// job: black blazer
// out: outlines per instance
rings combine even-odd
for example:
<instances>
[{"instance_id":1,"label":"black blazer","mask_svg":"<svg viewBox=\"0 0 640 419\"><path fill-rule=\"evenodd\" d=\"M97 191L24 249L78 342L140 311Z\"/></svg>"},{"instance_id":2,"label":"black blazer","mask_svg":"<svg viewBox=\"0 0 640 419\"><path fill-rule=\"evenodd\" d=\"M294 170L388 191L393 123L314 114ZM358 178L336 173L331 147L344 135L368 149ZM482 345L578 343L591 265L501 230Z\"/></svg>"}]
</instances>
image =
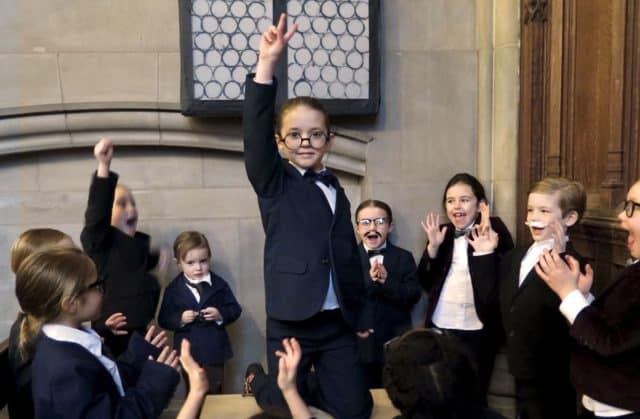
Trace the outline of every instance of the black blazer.
<instances>
[{"instance_id":1,"label":"black blazer","mask_svg":"<svg viewBox=\"0 0 640 419\"><path fill-rule=\"evenodd\" d=\"M371 280L369 273L371 267L368 255L362 244L358 245L367 297L367 305L374 318L374 334L365 339L358 339L361 358L364 362L383 361L383 347L384 343L410 329L412 325L411 320L411 310L420 297L421 293L420 287L415 276L416 265L411 253L406 250L396 246L387 241L387 246L384 252L383 264L388 274L386 281L382 284Z\"/></svg>"},{"instance_id":2,"label":"black blazer","mask_svg":"<svg viewBox=\"0 0 640 419\"><path fill-rule=\"evenodd\" d=\"M331 272L334 287L344 318L351 326L361 331L372 323L359 318L363 302L364 288L355 234L350 219L350 204L342 187L338 184L335 212L331 210L323 192L315 183L304 178L294 166L280 158L274 139L274 105L277 87L275 79L273 85L256 84L250 75L246 82L243 122L244 130L244 153L246 170L250 181L257 195L262 222L266 237L264 252L264 277L267 315L271 318L284 321L298 321L310 318L320 311L327 293Z\"/></svg>"},{"instance_id":3,"label":"black blazer","mask_svg":"<svg viewBox=\"0 0 640 419\"><path fill-rule=\"evenodd\" d=\"M579 313L570 329L570 333L577 343L571 358L571 376L578 392L584 394L604 403L636 412L640 411L640 263L636 263L623 270L618 279L604 290L599 297Z\"/></svg>"},{"instance_id":4,"label":"black blazer","mask_svg":"<svg viewBox=\"0 0 640 419\"><path fill-rule=\"evenodd\" d=\"M241 313L241 308L225 280L211 272L212 286L204 289L199 304L185 282L185 276L181 273L169 284L165 290L161 307L158 317L158 322L161 327L174 331L173 347L179 352L182 339L187 338L191 344L191 354L199 364L221 364L233 356L230 341L225 327L237 320ZM216 321L196 321L186 325L181 325L181 314L186 310L199 311L207 307L216 307L223 318L223 322L220 326Z\"/></svg>"},{"instance_id":5,"label":"black blazer","mask_svg":"<svg viewBox=\"0 0 640 419\"><path fill-rule=\"evenodd\" d=\"M499 217L491 217L492 228L499 236L499 241L497 249L493 254L484 256L473 256L473 249L471 245L468 246L468 261L473 290L475 307L478 317L486 329L493 330L498 322L497 289L498 282L496 275L480 276L480 272L495 271L500 256L513 248L513 241L510 233ZM454 236L455 228L452 223L448 223L443 243L439 247L436 257L432 260L428 254L426 246L419 264L417 272L418 278L429 299L425 323L425 327L430 327L433 315L452 262L454 243ZM487 263L491 267L484 267ZM476 223L480 222L479 217Z\"/></svg>"},{"instance_id":6,"label":"black blazer","mask_svg":"<svg viewBox=\"0 0 640 419\"><path fill-rule=\"evenodd\" d=\"M97 418L157 418L168 404L179 381L179 374L170 367L145 359L154 352L145 341L137 334L138 339L132 338L125 358L121 357L117 364L126 394L121 398L112 377L98 359L78 344L53 340L41 333L33 361L33 395L36 418L49 419Z\"/></svg>"},{"instance_id":7,"label":"black blazer","mask_svg":"<svg viewBox=\"0 0 640 419\"><path fill-rule=\"evenodd\" d=\"M159 285L155 277L148 272L158 264L158 254L150 254L149 245L149 236L138 231L132 238L111 225L111 214L118 175L110 171L108 179L93 176L90 188L87 209L85 213L85 225L81 233L81 240L84 250L92 259L96 265L100 277L106 280L106 284L101 317L94 323L94 327L101 335L108 331L104 324L105 320L114 312L122 312L127 318L127 330L144 329L154 317L160 294Z\"/></svg>"},{"instance_id":8,"label":"black blazer","mask_svg":"<svg viewBox=\"0 0 640 419\"><path fill-rule=\"evenodd\" d=\"M503 257L500 268L500 304L502 319L507 346L507 355L510 371L516 379L533 379L555 377L569 381L569 357L571 345L567 321L558 309L561 300L532 269L519 287L519 275L521 262L529 247L518 247ZM565 252L582 262L582 258L568 242Z\"/></svg>"}]
</instances>

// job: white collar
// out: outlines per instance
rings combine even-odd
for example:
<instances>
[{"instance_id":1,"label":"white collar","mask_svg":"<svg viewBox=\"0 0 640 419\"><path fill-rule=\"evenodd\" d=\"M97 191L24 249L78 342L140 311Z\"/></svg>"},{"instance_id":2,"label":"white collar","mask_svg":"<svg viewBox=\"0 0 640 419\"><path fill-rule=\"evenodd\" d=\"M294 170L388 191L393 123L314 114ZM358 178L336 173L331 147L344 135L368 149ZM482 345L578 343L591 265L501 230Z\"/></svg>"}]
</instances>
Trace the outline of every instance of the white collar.
<instances>
[{"instance_id":1,"label":"white collar","mask_svg":"<svg viewBox=\"0 0 640 419\"><path fill-rule=\"evenodd\" d=\"M208 274L199 279L193 279L189 277L185 274L183 273L184 276L190 284L198 284L204 282L208 283L211 287L212 284L211 275L210 271Z\"/></svg>"},{"instance_id":2,"label":"white collar","mask_svg":"<svg viewBox=\"0 0 640 419\"><path fill-rule=\"evenodd\" d=\"M102 342L100 336L92 328L81 326L80 328L76 328L59 324L50 323L43 326L42 330L49 338L60 341L75 343L83 347L95 356L102 356Z\"/></svg>"},{"instance_id":3,"label":"white collar","mask_svg":"<svg viewBox=\"0 0 640 419\"><path fill-rule=\"evenodd\" d=\"M362 242L364 248L367 252L371 250L379 250L386 249L387 245L387 241L386 240L383 244L376 249L371 249L366 246L364 242Z\"/></svg>"}]
</instances>

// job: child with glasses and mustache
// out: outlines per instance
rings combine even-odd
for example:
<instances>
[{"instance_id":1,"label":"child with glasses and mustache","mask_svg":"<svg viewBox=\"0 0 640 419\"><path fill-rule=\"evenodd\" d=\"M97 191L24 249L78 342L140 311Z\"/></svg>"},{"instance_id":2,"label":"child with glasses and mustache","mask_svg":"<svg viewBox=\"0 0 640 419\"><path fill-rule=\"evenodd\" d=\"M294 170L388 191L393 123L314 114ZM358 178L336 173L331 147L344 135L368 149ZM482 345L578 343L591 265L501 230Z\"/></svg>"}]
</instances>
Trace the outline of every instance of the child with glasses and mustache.
<instances>
[{"instance_id":1,"label":"child with glasses and mustache","mask_svg":"<svg viewBox=\"0 0 640 419\"><path fill-rule=\"evenodd\" d=\"M370 199L362 202L355 211L356 230L361 240L359 250L365 285L368 309L374 314L374 327L370 330L358 333L360 338L358 344L360 357L364 365L369 388L382 388L382 369L384 362L384 343L411 329L411 310L421 296L420 286L415 275L416 267L415 260L410 252L391 243L388 238L389 234L394 228L392 211L389 205L382 201Z\"/></svg>"}]
</instances>

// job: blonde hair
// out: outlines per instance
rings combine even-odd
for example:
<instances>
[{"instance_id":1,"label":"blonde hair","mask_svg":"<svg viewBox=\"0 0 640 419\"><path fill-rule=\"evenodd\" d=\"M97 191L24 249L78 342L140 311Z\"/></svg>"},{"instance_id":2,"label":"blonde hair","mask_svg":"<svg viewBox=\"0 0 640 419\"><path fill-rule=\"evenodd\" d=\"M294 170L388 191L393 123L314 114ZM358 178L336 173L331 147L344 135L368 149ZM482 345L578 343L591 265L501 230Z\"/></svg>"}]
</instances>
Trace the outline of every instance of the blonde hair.
<instances>
[{"instance_id":1,"label":"blonde hair","mask_svg":"<svg viewBox=\"0 0 640 419\"><path fill-rule=\"evenodd\" d=\"M20 265L16 273L16 280L15 293L23 313L18 316L19 330L18 347L20 354L23 358L29 358L33 353L37 337L43 325L57 318L62 313L62 304L65 299L79 295L86 289L87 278L97 278L97 270L92 260L79 249L75 248L52 248L47 250L34 253L26 258Z\"/></svg>"},{"instance_id":2,"label":"blonde hair","mask_svg":"<svg viewBox=\"0 0 640 419\"><path fill-rule=\"evenodd\" d=\"M11 248L10 259L11 270L16 273L23 260L36 251L40 251L55 247L65 240L69 240L73 244L71 237L64 233L58 230L49 228L36 228L29 229L21 233L20 236L16 239Z\"/></svg>"},{"instance_id":3,"label":"blonde hair","mask_svg":"<svg viewBox=\"0 0 640 419\"><path fill-rule=\"evenodd\" d=\"M535 193L551 195L559 191L559 205L562 212L562 217L566 216L569 212L574 211L578 214L577 224L585 213L587 196L583 185L579 182L560 177L547 177L533 184L527 194Z\"/></svg>"},{"instance_id":4,"label":"blonde hair","mask_svg":"<svg viewBox=\"0 0 640 419\"><path fill-rule=\"evenodd\" d=\"M174 242L173 249L175 259L179 262L183 260L187 253L191 250L199 248L207 248L208 256L211 257L211 251L208 240L204 234L196 231L184 231L178 235Z\"/></svg>"}]
</instances>

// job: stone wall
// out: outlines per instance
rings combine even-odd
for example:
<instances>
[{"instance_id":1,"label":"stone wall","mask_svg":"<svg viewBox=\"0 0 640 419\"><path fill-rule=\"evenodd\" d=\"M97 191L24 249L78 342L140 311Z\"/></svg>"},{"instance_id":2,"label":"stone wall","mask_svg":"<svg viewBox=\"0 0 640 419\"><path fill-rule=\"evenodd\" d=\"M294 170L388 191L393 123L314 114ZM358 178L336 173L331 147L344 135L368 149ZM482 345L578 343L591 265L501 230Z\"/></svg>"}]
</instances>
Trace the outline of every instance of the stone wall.
<instances>
[{"instance_id":1,"label":"stone wall","mask_svg":"<svg viewBox=\"0 0 640 419\"><path fill-rule=\"evenodd\" d=\"M117 146L113 167L134 190L141 213L140 229L151 234L155 243L171 243L178 232L189 227L204 231L212 242L214 270L227 279L245 309L242 318L230 328L236 355L229 365L228 390L239 391L242 371L247 362L264 356L264 309L262 277L262 234L255 197L246 181L241 154L241 130L239 120L196 121L179 115L179 52L178 7L176 0L48 0L0 0L0 117L0 256L0 336L5 336L17 310L8 263L8 249L19 232L33 226L51 226L67 232L78 242L90 174L95 166L90 147L101 135L111 135ZM515 183L515 141L513 103L493 97L498 87L513 99L512 79L495 79L498 70L517 75L517 39L513 42L514 31L494 32L494 22L510 4L500 0L383 0L381 5L382 103L378 117L337 121L342 135L327 163L340 174L354 208L362 198L384 199L394 208L394 241L419 257L425 239L419 223L427 211L441 209L442 188L449 177L460 170L478 174L495 197L497 213L508 218L514 213L510 191ZM502 33L507 33L509 42L498 42ZM419 307L414 315L418 324L422 313ZM506 13L511 20L517 10Z\"/></svg>"}]
</instances>

